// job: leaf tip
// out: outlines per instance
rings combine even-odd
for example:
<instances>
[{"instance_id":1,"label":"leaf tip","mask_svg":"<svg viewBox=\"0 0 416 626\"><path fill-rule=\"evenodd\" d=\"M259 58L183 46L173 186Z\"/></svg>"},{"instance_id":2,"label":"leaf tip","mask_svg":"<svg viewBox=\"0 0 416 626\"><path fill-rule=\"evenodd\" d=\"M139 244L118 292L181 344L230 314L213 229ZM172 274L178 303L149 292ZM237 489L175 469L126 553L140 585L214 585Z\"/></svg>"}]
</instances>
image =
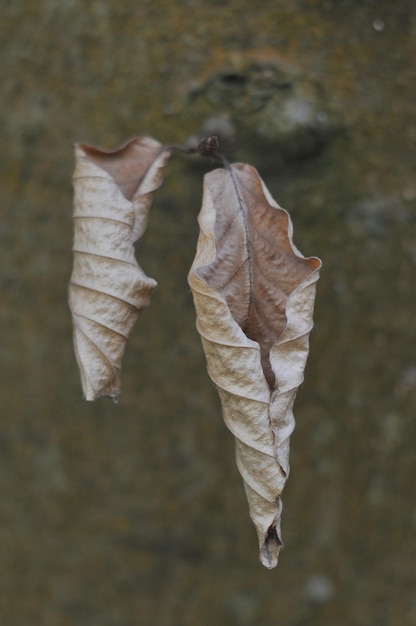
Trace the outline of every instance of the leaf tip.
<instances>
[{"instance_id":1,"label":"leaf tip","mask_svg":"<svg viewBox=\"0 0 416 626\"><path fill-rule=\"evenodd\" d=\"M262 565L268 569L272 569L276 567L278 563L278 559L280 551L283 547L283 544L280 539L277 533L276 527L273 524L268 530L265 538L263 543L260 548L260 552L259 555Z\"/></svg>"},{"instance_id":2,"label":"leaf tip","mask_svg":"<svg viewBox=\"0 0 416 626\"><path fill-rule=\"evenodd\" d=\"M101 397L108 397L112 400L114 404L118 404L121 393L121 389L120 386L108 388L110 387L107 385L98 390L93 389L90 385L86 385L82 379L83 394L85 401L92 402L96 400Z\"/></svg>"}]
</instances>

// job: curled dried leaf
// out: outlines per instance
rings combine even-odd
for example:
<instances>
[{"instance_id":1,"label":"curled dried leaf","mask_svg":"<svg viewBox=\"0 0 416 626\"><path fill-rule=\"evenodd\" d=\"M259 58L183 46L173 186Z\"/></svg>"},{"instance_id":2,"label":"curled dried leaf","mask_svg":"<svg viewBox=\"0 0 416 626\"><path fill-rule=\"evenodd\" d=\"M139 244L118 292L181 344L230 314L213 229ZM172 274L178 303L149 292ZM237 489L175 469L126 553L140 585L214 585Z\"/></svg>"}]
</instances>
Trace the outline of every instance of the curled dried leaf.
<instances>
[{"instance_id":1,"label":"curled dried leaf","mask_svg":"<svg viewBox=\"0 0 416 626\"><path fill-rule=\"evenodd\" d=\"M258 534L261 563L269 568L276 567L282 542L280 530L281 494L289 472L289 438L294 428L293 405L297 389L302 380L308 352L316 284L321 263L316 257L304 258L292 242L292 224L288 213L277 205L254 168L244 164L234 164L225 169L218 169L205 176L203 203L199 217L200 233L195 260L188 277L197 313L197 327L201 337L207 361L208 373L218 389L225 422L235 437L237 466L243 479L251 516Z\"/></svg>"},{"instance_id":2,"label":"curled dried leaf","mask_svg":"<svg viewBox=\"0 0 416 626\"><path fill-rule=\"evenodd\" d=\"M75 145L76 167L73 179L74 187L74 260L69 289L69 303L73 319L75 352L80 370L83 392L88 401L107 394L116 401L120 395L121 375L121 363L128 337L140 312L149 305L151 295L157 285L156 281L146 276L135 260L134 244L144 233L153 192L162 184L164 168L170 155L160 143L149 137L140 137L132 140L116 151L108 152L81 144Z\"/></svg>"}]
</instances>

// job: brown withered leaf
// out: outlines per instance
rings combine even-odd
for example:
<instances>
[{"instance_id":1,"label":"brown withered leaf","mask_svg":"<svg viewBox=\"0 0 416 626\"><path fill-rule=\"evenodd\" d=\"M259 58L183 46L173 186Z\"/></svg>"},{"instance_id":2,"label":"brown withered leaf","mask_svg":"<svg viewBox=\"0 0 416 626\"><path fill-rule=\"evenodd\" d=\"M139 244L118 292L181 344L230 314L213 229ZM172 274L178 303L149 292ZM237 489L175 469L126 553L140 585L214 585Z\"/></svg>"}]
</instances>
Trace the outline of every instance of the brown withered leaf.
<instances>
[{"instance_id":1,"label":"brown withered leaf","mask_svg":"<svg viewBox=\"0 0 416 626\"><path fill-rule=\"evenodd\" d=\"M134 244L146 230L148 212L153 193L162 183L164 169L170 154L160 143L149 137L139 137L133 139L116 151L107 152L82 144L75 145L76 167L73 179L74 187L74 263L69 289L69 303L73 318L75 351L81 374L83 393L88 401L107 394L116 401L120 393L122 359L129 334L140 312L149 305L151 295L158 283L146 276L135 260Z\"/></svg>"},{"instance_id":2,"label":"brown withered leaf","mask_svg":"<svg viewBox=\"0 0 416 626\"><path fill-rule=\"evenodd\" d=\"M268 568L276 567L282 543L280 532L281 502L280 496L289 473L289 438L294 428L293 405L297 389L301 382L308 353L316 284L321 263L316 257L305 258L292 243L292 224L288 213L274 202L256 170L246 164L234 164L225 169L216 169L205 176L203 203L199 217L200 233L195 260L188 277L197 313L197 327L202 339L209 374L219 391L225 423L235 437L237 466L243 478L251 516L258 534L261 562Z\"/></svg>"}]
</instances>

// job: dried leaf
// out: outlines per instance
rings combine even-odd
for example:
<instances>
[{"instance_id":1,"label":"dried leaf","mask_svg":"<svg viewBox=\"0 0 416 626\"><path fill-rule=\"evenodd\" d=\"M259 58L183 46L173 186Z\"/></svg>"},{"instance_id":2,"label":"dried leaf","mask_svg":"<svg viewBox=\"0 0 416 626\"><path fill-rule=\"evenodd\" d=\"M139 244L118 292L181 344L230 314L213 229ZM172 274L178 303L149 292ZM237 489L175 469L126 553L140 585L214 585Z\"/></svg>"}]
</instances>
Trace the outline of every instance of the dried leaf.
<instances>
[{"instance_id":1,"label":"dried leaf","mask_svg":"<svg viewBox=\"0 0 416 626\"><path fill-rule=\"evenodd\" d=\"M148 137L140 137L132 140L116 151L106 152L81 144L75 145L76 166L74 177L74 262L69 291L69 302L73 318L75 351L80 370L83 390L86 400L93 400L102 395L108 395L116 401L120 395L121 363L128 336L140 312L149 305L151 295L158 283L146 276L135 260L134 244L143 234L147 225L147 216L153 193L162 183L163 171L170 154L160 143Z\"/></svg>"},{"instance_id":2,"label":"dried leaf","mask_svg":"<svg viewBox=\"0 0 416 626\"><path fill-rule=\"evenodd\" d=\"M281 502L280 496L289 473L289 438L294 428L293 405L297 389L302 380L309 347L316 284L321 263L317 258L304 258L292 243L292 225L289 215L274 202L256 170L246 164L233 164L227 169L216 169L205 176L203 203L199 217L200 233L195 259L188 278L193 294L197 315L197 327L202 339L209 374L218 389L225 422L235 437L237 466L243 478L251 516L258 534L261 562L268 568L275 567L282 544L280 532Z\"/></svg>"}]
</instances>

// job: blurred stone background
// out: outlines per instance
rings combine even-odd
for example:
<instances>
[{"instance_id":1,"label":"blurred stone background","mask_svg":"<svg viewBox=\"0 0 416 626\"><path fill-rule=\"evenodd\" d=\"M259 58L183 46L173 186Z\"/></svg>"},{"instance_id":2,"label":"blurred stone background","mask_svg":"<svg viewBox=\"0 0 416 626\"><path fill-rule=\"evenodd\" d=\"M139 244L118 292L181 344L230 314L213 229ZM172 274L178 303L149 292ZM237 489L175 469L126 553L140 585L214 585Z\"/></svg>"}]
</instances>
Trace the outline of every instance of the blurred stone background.
<instances>
[{"instance_id":1,"label":"blurred stone background","mask_svg":"<svg viewBox=\"0 0 416 626\"><path fill-rule=\"evenodd\" d=\"M409 626L416 623L415 504L416 299L414 278L416 258L415 102L416 6L413 0L264 0L194 0L125 2L113 0L17 0L2 3L0 26L1 75L1 261L0 594L1 625L99 626L333 626ZM186 278L195 250L202 176L213 164L179 156L171 161L163 189L156 196L147 233L138 249L139 264L160 283L149 310L140 318L126 352L121 402L84 403L72 348L71 325L66 302L72 243L71 203L72 143L77 140L112 149L134 135L148 133L165 142L182 142L206 130L223 133L226 155L256 164L277 201L293 214L295 242L305 255L319 255L324 261L306 377L294 408L298 426L292 439L292 472L284 493L283 534L285 545L277 570L267 571L258 562L256 539L234 461L234 444L221 419L218 397L207 375Z\"/></svg>"}]
</instances>

